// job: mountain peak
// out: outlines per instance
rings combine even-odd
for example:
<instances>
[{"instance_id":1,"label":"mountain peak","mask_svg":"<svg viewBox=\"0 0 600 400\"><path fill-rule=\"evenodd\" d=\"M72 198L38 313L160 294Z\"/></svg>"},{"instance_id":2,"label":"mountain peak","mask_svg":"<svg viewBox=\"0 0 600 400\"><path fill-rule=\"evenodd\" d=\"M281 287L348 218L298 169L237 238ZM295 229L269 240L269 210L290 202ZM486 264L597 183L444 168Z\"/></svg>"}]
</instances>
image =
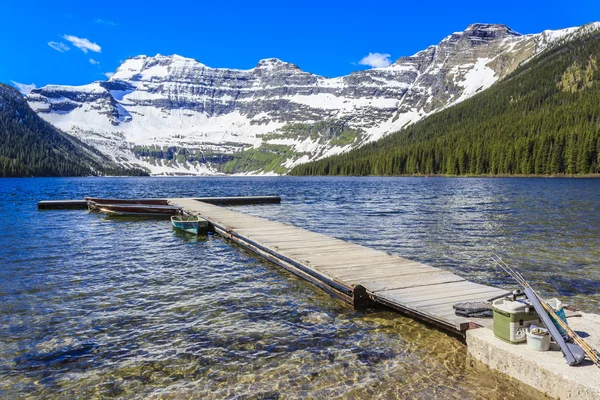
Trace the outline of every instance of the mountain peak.
<instances>
[{"instance_id":1,"label":"mountain peak","mask_svg":"<svg viewBox=\"0 0 600 400\"><path fill-rule=\"evenodd\" d=\"M163 55L159 53L158 53L153 57L150 58L159 59L166 59L174 61L183 61L198 62L198 61L192 58L186 57L176 54L167 55Z\"/></svg>"},{"instance_id":2,"label":"mountain peak","mask_svg":"<svg viewBox=\"0 0 600 400\"><path fill-rule=\"evenodd\" d=\"M299 69L299 67L294 64L283 61L277 58L267 58L259 61L254 69L270 70L279 69Z\"/></svg>"},{"instance_id":3,"label":"mountain peak","mask_svg":"<svg viewBox=\"0 0 600 400\"><path fill-rule=\"evenodd\" d=\"M154 56L140 55L126 59L117 69L115 74L108 80L134 80L163 79L170 75L173 70L191 68L209 68L195 59L181 56L176 54L168 55L157 54Z\"/></svg>"},{"instance_id":4,"label":"mountain peak","mask_svg":"<svg viewBox=\"0 0 600 400\"><path fill-rule=\"evenodd\" d=\"M469 25L464 32L470 36L487 37L496 37L517 36L521 36L521 35L504 24L475 23Z\"/></svg>"}]
</instances>

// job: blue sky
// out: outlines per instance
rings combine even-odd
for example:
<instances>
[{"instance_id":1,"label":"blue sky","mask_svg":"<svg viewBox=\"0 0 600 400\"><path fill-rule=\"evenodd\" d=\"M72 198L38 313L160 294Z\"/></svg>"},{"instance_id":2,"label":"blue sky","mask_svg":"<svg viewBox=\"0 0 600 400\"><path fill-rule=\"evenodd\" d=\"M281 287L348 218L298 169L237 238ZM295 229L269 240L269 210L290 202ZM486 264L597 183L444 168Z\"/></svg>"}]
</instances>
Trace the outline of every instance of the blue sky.
<instances>
[{"instance_id":1,"label":"blue sky","mask_svg":"<svg viewBox=\"0 0 600 400\"><path fill-rule=\"evenodd\" d=\"M472 22L503 23L522 33L537 33L546 29L559 29L600 20L600 0L580 0L573 6L564 1L417 1L352 0L340 1L315 0L277 1L186 1L168 2L151 0L141 1L124 0L115 2L82 0L74 1L0 0L0 82L17 82L36 85L61 84L79 85L106 78L105 73L114 72L122 60L134 55L176 54L197 59L210 67L251 68L262 58L275 57L299 65L303 70L330 77L344 75L365 67L358 62L370 53L390 54L391 60L414 53L438 42L450 33L463 30Z\"/></svg>"}]
</instances>

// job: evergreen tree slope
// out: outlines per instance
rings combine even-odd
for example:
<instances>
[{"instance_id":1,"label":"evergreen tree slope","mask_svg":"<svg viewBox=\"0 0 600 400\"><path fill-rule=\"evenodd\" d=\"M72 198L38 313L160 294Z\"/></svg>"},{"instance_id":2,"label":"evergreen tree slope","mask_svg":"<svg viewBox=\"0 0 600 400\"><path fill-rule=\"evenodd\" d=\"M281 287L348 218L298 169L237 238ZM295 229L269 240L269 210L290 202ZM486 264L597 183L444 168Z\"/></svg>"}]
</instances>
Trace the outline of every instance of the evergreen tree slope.
<instances>
[{"instance_id":1,"label":"evergreen tree slope","mask_svg":"<svg viewBox=\"0 0 600 400\"><path fill-rule=\"evenodd\" d=\"M298 166L291 171L291 175L400 175L423 174L468 175L518 175L593 174L600 173L600 33L596 31L560 44L546 51L517 69L503 80L468 100L442 111L385 138L347 153Z\"/></svg>"},{"instance_id":2,"label":"evergreen tree slope","mask_svg":"<svg viewBox=\"0 0 600 400\"><path fill-rule=\"evenodd\" d=\"M0 83L0 177L45 176L85 176L103 174L145 174L141 170L128 171L118 168L103 156L99 155L74 138L63 133L39 117L29 106L21 94L13 87Z\"/></svg>"}]
</instances>

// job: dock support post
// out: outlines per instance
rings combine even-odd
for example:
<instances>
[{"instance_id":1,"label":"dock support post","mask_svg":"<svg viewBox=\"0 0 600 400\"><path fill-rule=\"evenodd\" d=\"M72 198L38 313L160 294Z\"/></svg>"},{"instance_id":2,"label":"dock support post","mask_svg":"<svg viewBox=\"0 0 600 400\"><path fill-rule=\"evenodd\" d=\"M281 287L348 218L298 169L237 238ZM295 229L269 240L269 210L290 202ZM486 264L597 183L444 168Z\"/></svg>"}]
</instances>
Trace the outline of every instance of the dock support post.
<instances>
[{"instance_id":1,"label":"dock support post","mask_svg":"<svg viewBox=\"0 0 600 400\"><path fill-rule=\"evenodd\" d=\"M352 293L353 301L353 306L356 308L363 308L371 306L375 304L374 300L370 297L365 288L361 285L356 285L353 289L353 295Z\"/></svg>"}]
</instances>

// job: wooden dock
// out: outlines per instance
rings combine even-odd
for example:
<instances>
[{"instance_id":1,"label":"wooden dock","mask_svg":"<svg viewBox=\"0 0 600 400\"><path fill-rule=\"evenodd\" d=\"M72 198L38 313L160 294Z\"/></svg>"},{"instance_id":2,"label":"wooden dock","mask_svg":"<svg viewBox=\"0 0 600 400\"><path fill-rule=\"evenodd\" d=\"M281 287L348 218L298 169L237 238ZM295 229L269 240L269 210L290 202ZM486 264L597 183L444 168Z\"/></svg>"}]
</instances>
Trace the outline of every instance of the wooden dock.
<instances>
[{"instance_id":1,"label":"wooden dock","mask_svg":"<svg viewBox=\"0 0 600 400\"><path fill-rule=\"evenodd\" d=\"M170 203L181 207L188 213L200 215L209 221L216 232L312 283L338 298L357 307L380 303L421 320L434 324L449 331L465 335L466 330L490 324L490 319L464 318L455 315L453 304L462 301L483 301L507 292L502 289L473 283L453 273L362 246L282 223L227 209L190 198L169 199Z\"/></svg>"},{"instance_id":2,"label":"wooden dock","mask_svg":"<svg viewBox=\"0 0 600 400\"><path fill-rule=\"evenodd\" d=\"M208 197L194 198L195 200L212 204L224 206L244 205L265 204L278 204L282 201L280 196L233 196L231 197ZM88 205L86 200L44 200L38 202L37 207L39 210L78 209L87 209ZM156 200L168 200L166 199L153 199Z\"/></svg>"}]
</instances>

